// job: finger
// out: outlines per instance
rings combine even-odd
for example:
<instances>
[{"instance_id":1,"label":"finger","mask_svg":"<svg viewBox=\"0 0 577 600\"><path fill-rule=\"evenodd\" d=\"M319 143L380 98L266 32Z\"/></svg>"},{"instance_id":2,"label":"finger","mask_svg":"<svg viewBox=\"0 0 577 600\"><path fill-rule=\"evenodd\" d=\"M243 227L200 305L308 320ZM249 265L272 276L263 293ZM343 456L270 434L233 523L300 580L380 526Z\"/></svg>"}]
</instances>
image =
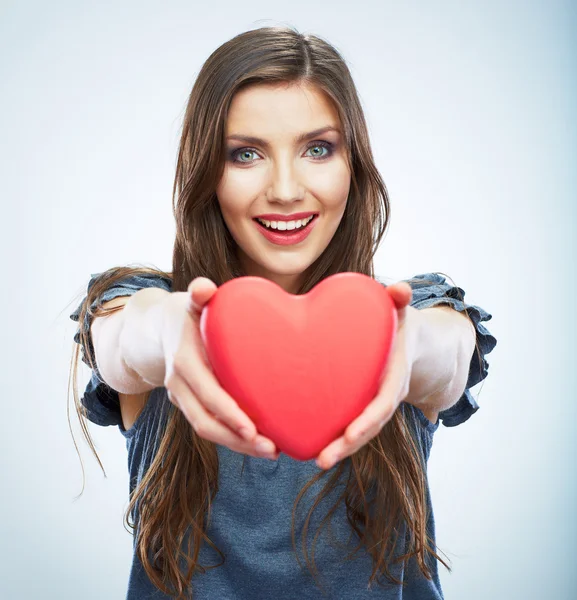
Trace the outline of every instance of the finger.
<instances>
[{"instance_id":1,"label":"finger","mask_svg":"<svg viewBox=\"0 0 577 600\"><path fill-rule=\"evenodd\" d=\"M348 426L343 435L328 446L320 453L317 459L317 465L321 468L330 468L338 461L356 452L371 439L377 435L394 413L398 404L396 401L400 384L398 376L396 380L387 380L381 387L376 397L354 421Z\"/></svg>"},{"instance_id":2,"label":"finger","mask_svg":"<svg viewBox=\"0 0 577 600\"><path fill-rule=\"evenodd\" d=\"M250 455L254 457L264 457L276 460L279 454L273 442L262 436L258 435L253 443L247 441L241 437L207 411L187 386L185 381L181 377L177 377L171 382L170 399L183 413L185 417L199 436L215 443L223 445L237 452ZM257 451L257 445L263 449Z\"/></svg>"},{"instance_id":3,"label":"finger","mask_svg":"<svg viewBox=\"0 0 577 600\"><path fill-rule=\"evenodd\" d=\"M386 287L386 289L395 303L397 310L406 306L411 303L413 291L410 285L406 282L399 282Z\"/></svg>"},{"instance_id":4,"label":"finger","mask_svg":"<svg viewBox=\"0 0 577 600\"><path fill-rule=\"evenodd\" d=\"M199 318L202 311L205 305L212 297L217 290L216 284L209 279L204 277L198 277L190 282L187 290L190 296L188 309L192 316Z\"/></svg>"},{"instance_id":5,"label":"finger","mask_svg":"<svg viewBox=\"0 0 577 600\"><path fill-rule=\"evenodd\" d=\"M360 437L356 438L355 443L351 443L344 435L335 440L324 449L317 458L316 464L320 468L328 470L334 466L338 461L342 460L348 456L353 455L372 439L377 436L390 417L382 419L379 423L373 425L363 433Z\"/></svg>"},{"instance_id":6,"label":"finger","mask_svg":"<svg viewBox=\"0 0 577 600\"><path fill-rule=\"evenodd\" d=\"M381 408L378 413L368 415L363 423L355 429L351 430L347 429L344 436L347 443L353 446L361 446L377 434L390 419L395 411L397 406L390 404L383 409Z\"/></svg>"},{"instance_id":7,"label":"finger","mask_svg":"<svg viewBox=\"0 0 577 600\"><path fill-rule=\"evenodd\" d=\"M188 357L176 357L174 363L174 374L183 378L204 408L216 416L232 430L236 432L248 441L252 441L257 434L256 426L244 411L240 408L238 404L219 384L214 374L204 361L195 361L194 368L191 367Z\"/></svg>"},{"instance_id":8,"label":"finger","mask_svg":"<svg viewBox=\"0 0 577 600\"><path fill-rule=\"evenodd\" d=\"M384 381L377 395L373 400L364 410L347 428L343 436L349 444L356 444L360 441L370 439L370 434L376 429L378 432L390 418L398 406L399 402L399 398L403 397L404 385L404 378L394 374L394 370Z\"/></svg>"},{"instance_id":9,"label":"finger","mask_svg":"<svg viewBox=\"0 0 577 600\"><path fill-rule=\"evenodd\" d=\"M376 427L379 431L386 421L392 416L400 401L407 395L409 382L409 373L403 359L403 355L399 347L394 347L382 376L380 385L377 394L358 417L347 427L344 437L351 444L356 444L360 438L364 437Z\"/></svg>"}]
</instances>

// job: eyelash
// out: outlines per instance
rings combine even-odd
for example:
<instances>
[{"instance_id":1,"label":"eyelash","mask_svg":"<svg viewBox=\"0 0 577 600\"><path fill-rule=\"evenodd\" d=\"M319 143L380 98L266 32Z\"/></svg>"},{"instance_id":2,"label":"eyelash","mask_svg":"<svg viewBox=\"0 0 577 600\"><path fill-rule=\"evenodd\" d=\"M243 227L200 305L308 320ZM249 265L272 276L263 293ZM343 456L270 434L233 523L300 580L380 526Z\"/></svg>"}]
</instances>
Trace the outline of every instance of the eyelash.
<instances>
[{"instance_id":1,"label":"eyelash","mask_svg":"<svg viewBox=\"0 0 577 600\"><path fill-rule=\"evenodd\" d=\"M310 157L314 160L321 161L326 159L330 157L333 153L333 144L325 141L318 141L310 143L307 147L307 152L310 148L319 147L323 147L327 149L328 153L323 156L319 157ZM250 164L255 161L240 161L235 158L237 154L248 151L256 153L257 151L252 148L244 147L242 148L236 149L230 152L229 157L231 161L236 164Z\"/></svg>"}]
</instances>

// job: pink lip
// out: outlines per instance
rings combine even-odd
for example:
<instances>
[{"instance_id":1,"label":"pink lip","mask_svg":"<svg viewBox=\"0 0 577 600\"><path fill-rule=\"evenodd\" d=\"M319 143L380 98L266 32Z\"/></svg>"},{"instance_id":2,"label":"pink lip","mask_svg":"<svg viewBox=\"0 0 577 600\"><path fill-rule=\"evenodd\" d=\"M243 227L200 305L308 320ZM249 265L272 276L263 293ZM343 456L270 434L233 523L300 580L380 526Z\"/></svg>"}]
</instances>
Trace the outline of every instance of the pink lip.
<instances>
[{"instance_id":1,"label":"pink lip","mask_svg":"<svg viewBox=\"0 0 577 600\"><path fill-rule=\"evenodd\" d=\"M314 212L302 212L289 215L275 214L268 214L258 215L254 218L259 218L264 220L273 221L288 221L304 219L308 218L310 216L318 214Z\"/></svg>"},{"instance_id":2,"label":"pink lip","mask_svg":"<svg viewBox=\"0 0 577 600\"><path fill-rule=\"evenodd\" d=\"M302 227L289 233L279 233L274 230L267 228L255 219L254 221L261 234L270 242L279 245L291 245L299 243L305 240L315 226L318 218L314 218L304 227ZM308 213L309 217L312 213ZM307 217L299 217L303 219Z\"/></svg>"}]
</instances>

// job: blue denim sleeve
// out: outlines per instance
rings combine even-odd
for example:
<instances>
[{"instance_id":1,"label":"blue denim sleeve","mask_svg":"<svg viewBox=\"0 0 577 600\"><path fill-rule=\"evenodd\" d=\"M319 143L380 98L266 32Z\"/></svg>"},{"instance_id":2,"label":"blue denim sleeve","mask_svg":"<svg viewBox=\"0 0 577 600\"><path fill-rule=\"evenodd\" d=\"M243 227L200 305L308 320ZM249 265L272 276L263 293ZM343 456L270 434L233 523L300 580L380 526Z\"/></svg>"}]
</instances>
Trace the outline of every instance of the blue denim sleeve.
<instances>
[{"instance_id":1,"label":"blue denim sleeve","mask_svg":"<svg viewBox=\"0 0 577 600\"><path fill-rule=\"evenodd\" d=\"M172 292L171 280L160 275L145 274L129 276L117 282L112 286L108 288L97 298L93 301L82 323L78 328L74 336L74 341L81 346L81 359L89 367L88 355L94 359L94 350L91 338L88 336L89 348L85 347L80 338L80 327L82 326L84 332L88 334L93 318L93 313L98 305L120 296L130 296L139 290L148 287L159 287ZM85 409L87 418L91 421L101 426L118 425L122 423L118 393L105 383L95 365L91 378L85 389L81 402ZM79 322L80 312L89 291L102 273L92 274L87 287L87 293L76 309L70 316L71 320Z\"/></svg>"},{"instance_id":2,"label":"blue denim sleeve","mask_svg":"<svg viewBox=\"0 0 577 600\"><path fill-rule=\"evenodd\" d=\"M439 418L445 426L451 427L459 425L471 417L480 408L469 390L487 377L489 364L486 359L486 355L490 353L497 344L497 340L481 322L491 320L492 315L479 306L469 305L464 302L465 291L461 288L448 284L443 276L438 273L425 273L414 277L408 282L411 286L413 291L412 306L418 309L422 309L441 304L448 304L460 312L466 311L474 324L476 331L476 339L479 351L476 348L471 361L465 391L455 405L439 413ZM431 424L421 412L417 410L426 422L424 427L430 427L434 431L439 424Z\"/></svg>"}]
</instances>

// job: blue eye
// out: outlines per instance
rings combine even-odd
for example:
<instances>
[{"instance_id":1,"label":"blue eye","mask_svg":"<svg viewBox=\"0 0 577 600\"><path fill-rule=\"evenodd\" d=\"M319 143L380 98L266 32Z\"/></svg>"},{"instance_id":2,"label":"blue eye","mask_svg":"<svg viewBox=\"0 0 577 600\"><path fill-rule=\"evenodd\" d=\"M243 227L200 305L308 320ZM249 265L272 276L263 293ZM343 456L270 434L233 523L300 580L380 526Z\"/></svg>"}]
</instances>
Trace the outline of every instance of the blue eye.
<instances>
[{"instance_id":1,"label":"blue eye","mask_svg":"<svg viewBox=\"0 0 577 600\"><path fill-rule=\"evenodd\" d=\"M312 149L315 148L324 148L328 151L327 152L326 154L317 156L313 156L313 158L320 159L322 159L331 155L332 153L332 144L331 144L327 142L314 142L313 144L308 147L307 151Z\"/></svg>"},{"instance_id":2,"label":"blue eye","mask_svg":"<svg viewBox=\"0 0 577 600\"><path fill-rule=\"evenodd\" d=\"M323 141L311 142L307 148L307 152L312 149L319 148L324 148L328 151L321 155L313 156L309 155L315 160L323 160L331 156L333 152L333 144ZM256 150L249 148L241 148L233 150L229 154L229 158L233 163L242 164L251 164L254 160L239 160L239 156L245 155L256 154Z\"/></svg>"},{"instance_id":3,"label":"blue eye","mask_svg":"<svg viewBox=\"0 0 577 600\"><path fill-rule=\"evenodd\" d=\"M250 154L255 153L255 151L250 149L241 149L237 151L234 151L231 155L232 160L233 158L233 162L249 162L251 161L246 161L235 159L235 156L240 153L241 154Z\"/></svg>"}]
</instances>

